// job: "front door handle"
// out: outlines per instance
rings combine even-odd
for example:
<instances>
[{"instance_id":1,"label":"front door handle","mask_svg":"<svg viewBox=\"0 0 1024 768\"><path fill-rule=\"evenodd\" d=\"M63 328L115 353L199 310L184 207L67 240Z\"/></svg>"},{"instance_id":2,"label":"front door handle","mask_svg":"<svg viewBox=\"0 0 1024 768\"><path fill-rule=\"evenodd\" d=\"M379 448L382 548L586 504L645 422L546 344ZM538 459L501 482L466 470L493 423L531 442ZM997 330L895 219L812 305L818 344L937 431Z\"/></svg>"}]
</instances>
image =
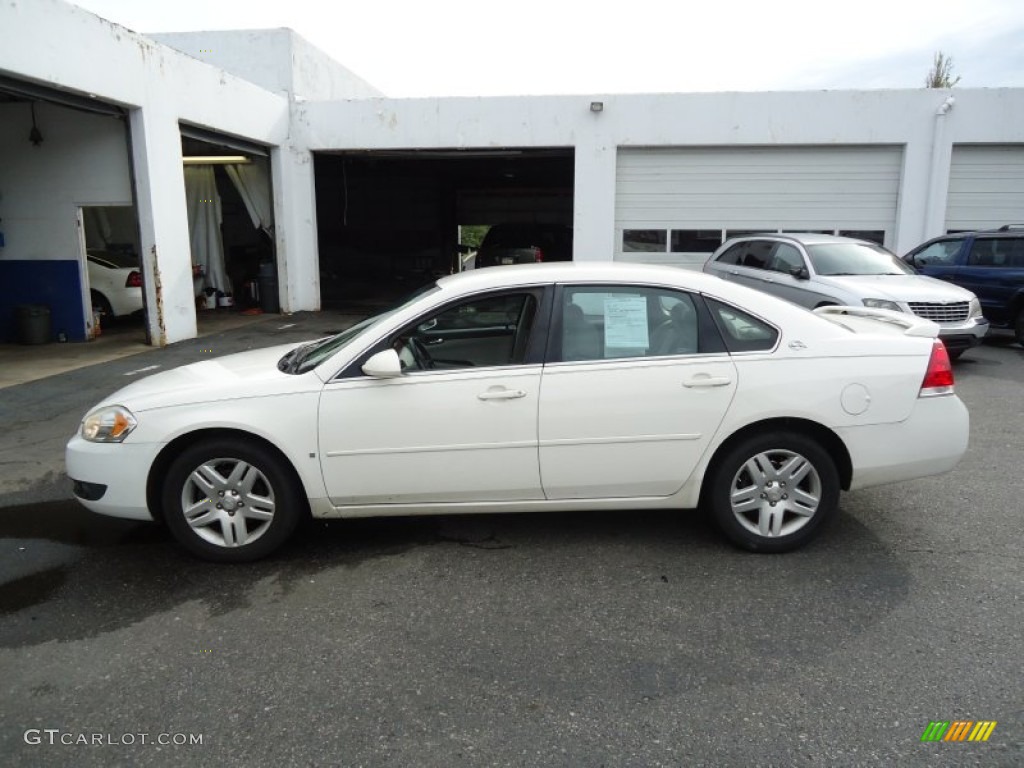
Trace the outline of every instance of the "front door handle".
<instances>
[{"instance_id":1,"label":"front door handle","mask_svg":"<svg viewBox=\"0 0 1024 768\"><path fill-rule=\"evenodd\" d=\"M710 388L730 385L731 381L729 377L720 376L698 375L683 382L683 386L689 388Z\"/></svg>"},{"instance_id":2,"label":"front door handle","mask_svg":"<svg viewBox=\"0 0 1024 768\"><path fill-rule=\"evenodd\" d=\"M478 399L485 401L490 400L517 399L525 397L527 393L523 390L517 390L497 389L495 390L488 390L477 395Z\"/></svg>"}]
</instances>

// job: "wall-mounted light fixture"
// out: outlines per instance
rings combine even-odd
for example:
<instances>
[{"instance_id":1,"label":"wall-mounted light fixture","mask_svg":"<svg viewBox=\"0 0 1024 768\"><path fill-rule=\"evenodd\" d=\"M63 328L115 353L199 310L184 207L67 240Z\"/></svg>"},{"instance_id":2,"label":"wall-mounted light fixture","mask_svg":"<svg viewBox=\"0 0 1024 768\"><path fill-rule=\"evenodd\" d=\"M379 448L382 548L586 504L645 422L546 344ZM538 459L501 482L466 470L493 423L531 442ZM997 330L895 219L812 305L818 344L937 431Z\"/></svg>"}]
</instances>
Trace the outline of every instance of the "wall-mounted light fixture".
<instances>
[{"instance_id":1,"label":"wall-mounted light fixture","mask_svg":"<svg viewBox=\"0 0 1024 768\"><path fill-rule=\"evenodd\" d=\"M183 165L225 165L248 164L252 162L250 158L240 155L234 156L187 156L183 157Z\"/></svg>"},{"instance_id":2,"label":"wall-mounted light fixture","mask_svg":"<svg viewBox=\"0 0 1024 768\"><path fill-rule=\"evenodd\" d=\"M36 123L35 108L34 110L35 104L33 101L30 106L32 121L32 127L29 136L29 140L34 146L38 147L43 141L43 137Z\"/></svg>"},{"instance_id":3,"label":"wall-mounted light fixture","mask_svg":"<svg viewBox=\"0 0 1024 768\"><path fill-rule=\"evenodd\" d=\"M604 105L602 101L592 101L589 108L591 112L595 113L599 113L603 111Z\"/></svg>"}]
</instances>

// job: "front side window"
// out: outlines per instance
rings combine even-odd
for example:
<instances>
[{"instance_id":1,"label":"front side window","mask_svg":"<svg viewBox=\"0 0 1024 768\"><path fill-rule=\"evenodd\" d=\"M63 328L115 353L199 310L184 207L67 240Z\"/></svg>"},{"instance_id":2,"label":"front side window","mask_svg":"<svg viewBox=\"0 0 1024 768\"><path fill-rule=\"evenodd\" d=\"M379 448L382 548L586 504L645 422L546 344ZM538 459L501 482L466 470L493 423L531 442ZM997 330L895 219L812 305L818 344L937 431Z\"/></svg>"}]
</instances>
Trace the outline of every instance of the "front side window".
<instances>
[{"instance_id":1,"label":"front side window","mask_svg":"<svg viewBox=\"0 0 1024 768\"><path fill-rule=\"evenodd\" d=\"M563 292L558 337L560 351L555 354L556 361L583 361L693 354L699 351L698 315L693 298L685 292L643 287L567 287Z\"/></svg>"},{"instance_id":2,"label":"front side window","mask_svg":"<svg viewBox=\"0 0 1024 768\"><path fill-rule=\"evenodd\" d=\"M523 363L538 304L537 298L531 291L478 297L450 306L403 329L389 338L389 344L397 351L404 370L409 371L515 365Z\"/></svg>"},{"instance_id":3,"label":"front side window","mask_svg":"<svg viewBox=\"0 0 1024 768\"><path fill-rule=\"evenodd\" d=\"M784 243L780 243L777 248L772 258L771 267L772 271L780 272L786 274L792 275L796 272L805 268L804 260L798 249L791 245Z\"/></svg>"},{"instance_id":4,"label":"front side window","mask_svg":"<svg viewBox=\"0 0 1024 768\"><path fill-rule=\"evenodd\" d=\"M960 238L935 242L913 255L913 263L920 266L954 266L963 242Z\"/></svg>"}]
</instances>

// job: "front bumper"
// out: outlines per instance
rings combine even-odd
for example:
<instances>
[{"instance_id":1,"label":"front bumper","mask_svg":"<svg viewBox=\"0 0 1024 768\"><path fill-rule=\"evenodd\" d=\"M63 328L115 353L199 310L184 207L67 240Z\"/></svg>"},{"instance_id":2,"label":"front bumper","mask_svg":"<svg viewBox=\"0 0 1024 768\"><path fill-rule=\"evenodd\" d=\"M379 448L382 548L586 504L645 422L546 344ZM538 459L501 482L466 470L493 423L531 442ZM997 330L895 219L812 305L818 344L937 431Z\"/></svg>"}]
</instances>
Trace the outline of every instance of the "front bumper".
<instances>
[{"instance_id":1,"label":"front bumper","mask_svg":"<svg viewBox=\"0 0 1024 768\"><path fill-rule=\"evenodd\" d=\"M940 325L939 337L948 349L957 350L968 349L979 345L989 330L989 321L984 318L973 318L966 323L954 325Z\"/></svg>"},{"instance_id":2,"label":"front bumper","mask_svg":"<svg viewBox=\"0 0 1024 768\"><path fill-rule=\"evenodd\" d=\"M163 445L158 443L93 443L85 440L76 434L68 443L65 453L66 472L74 483L74 490L77 500L91 511L116 517L141 520L154 520L147 506L146 489L150 468Z\"/></svg>"}]
</instances>

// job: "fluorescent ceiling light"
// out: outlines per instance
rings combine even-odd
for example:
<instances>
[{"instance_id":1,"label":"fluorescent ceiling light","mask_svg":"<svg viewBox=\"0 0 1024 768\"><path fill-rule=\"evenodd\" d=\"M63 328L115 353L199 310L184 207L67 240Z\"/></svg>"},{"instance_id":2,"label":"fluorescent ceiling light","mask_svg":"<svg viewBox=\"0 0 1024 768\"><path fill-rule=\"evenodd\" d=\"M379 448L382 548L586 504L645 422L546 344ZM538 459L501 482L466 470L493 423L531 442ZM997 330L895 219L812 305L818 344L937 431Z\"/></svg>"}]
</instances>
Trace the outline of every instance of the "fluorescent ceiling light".
<instances>
[{"instance_id":1,"label":"fluorescent ceiling light","mask_svg":"<svg viewBox=\"0 0 1024 768\"><path fill-rule=\"evenodd\" d=\"M240 155L232 156L187 156L183 157L183 165L216 165L239 164L248 164L252 162L248 157Z\"/></svg>"}]
</instances>

